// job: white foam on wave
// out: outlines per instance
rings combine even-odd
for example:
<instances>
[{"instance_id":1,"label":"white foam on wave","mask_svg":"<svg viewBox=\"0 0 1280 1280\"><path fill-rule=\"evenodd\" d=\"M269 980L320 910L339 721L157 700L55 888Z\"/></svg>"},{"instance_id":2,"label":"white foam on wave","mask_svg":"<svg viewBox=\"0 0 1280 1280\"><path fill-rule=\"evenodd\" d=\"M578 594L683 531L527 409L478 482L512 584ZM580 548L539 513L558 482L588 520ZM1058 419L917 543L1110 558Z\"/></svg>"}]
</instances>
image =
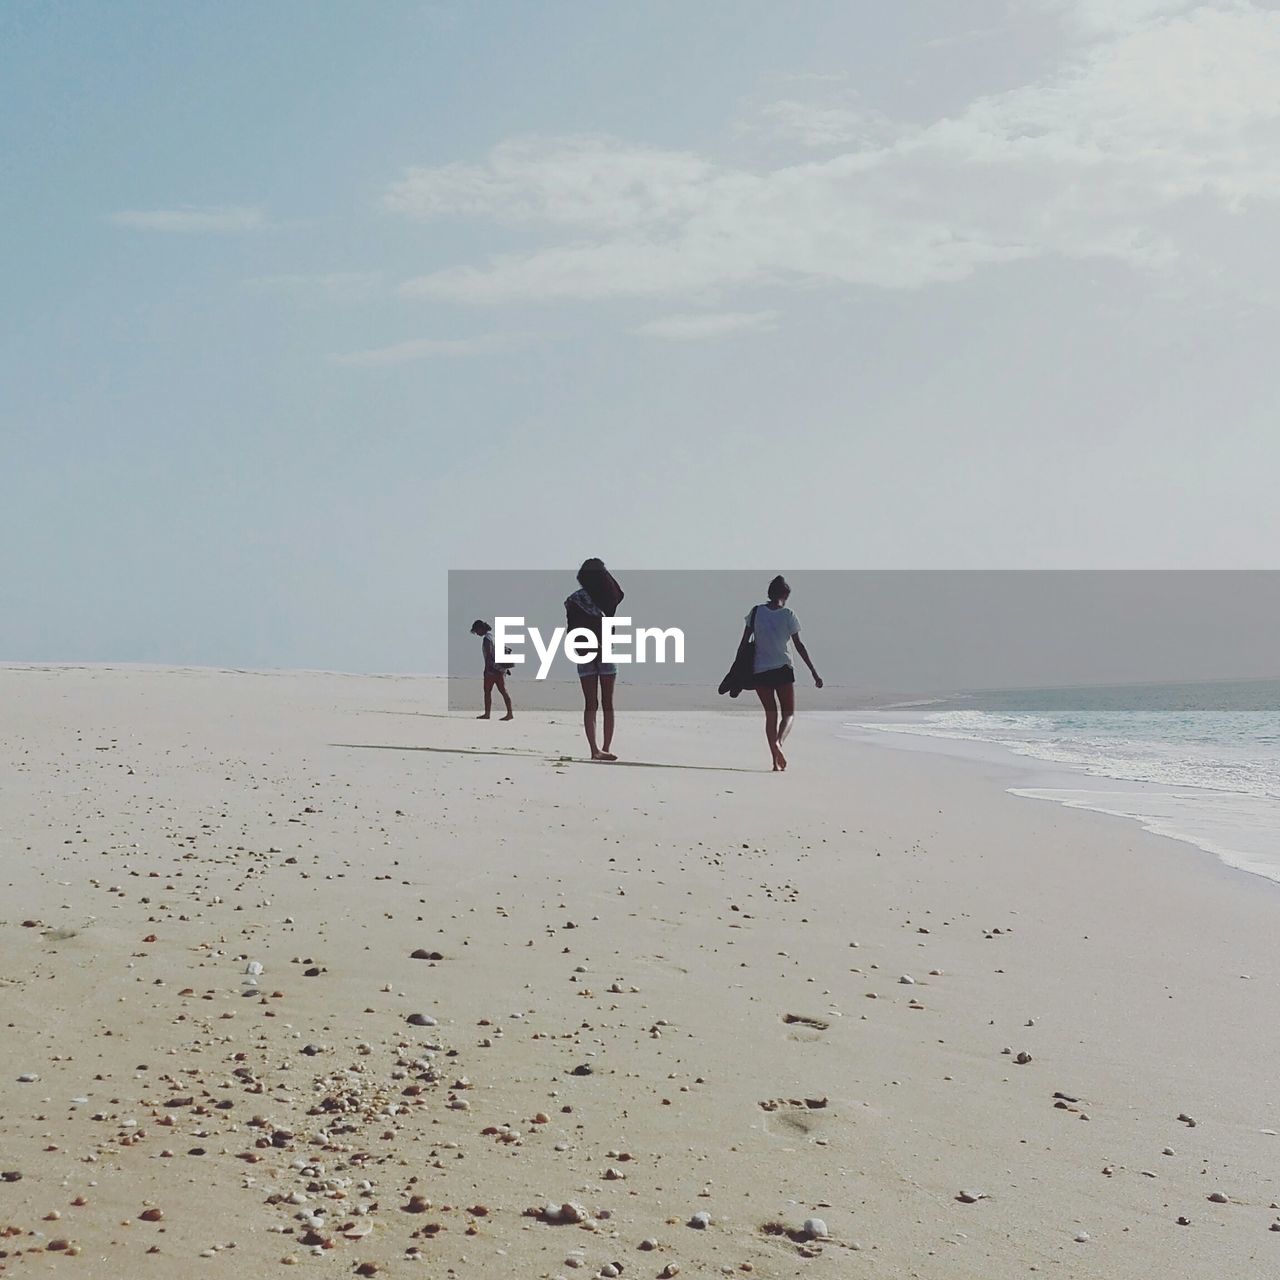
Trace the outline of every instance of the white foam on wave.
<instances>
[{"instance_id":1,"label":"white foam on wave","mask_svg":"<svg viewBox=\"0 0 1280 1280\"><path fill-rule=\"evenodd\" d=\"M1198 741L1185 734L1171 739L1064 728L1059 722L1037 715L996 714L972 710L949 710L908 722L858 723L856 729L994 744L1023 757L1078 769L1098 777L1168 786L1194 787L1280 801L1280 753L1265 749L1255 741L1242 744L1207 738Z\"/></svg>"},{"instance_id":2,"label":"white foam on wave","mask_svg":"<svg viewBox=\"0 0 1280 1280\"><path fill-rule=\"evenodd\" d=\"M1011 794L1134 820L1152 833L1193 844L1230 866L1280 882L1280 748L1271 726L1275 719L1259 716L1226 718L1212 714L1174 717L1126 712L1055 719L1044 715L951 708L906 719L901 716L847 725L850 729L905 736L926 749L930 738L941 751L943 742L981 744L1008 753L1010 763L1031 774L1026 784L1009 788ZM1064 786L1063 774L1080 776L1080 787Z\"/></svg>"},{"instance_id":3,"label":"white foam on wave","mask_svg":"<svg viewBox=\"0 0 1280 1280\"><path fill-rule=\"evenodd\" d=\"M1082 789L1009 787L1009 794L1026 798L1053 801L1064 806L1134 820L1152 834L1188 843L1214 856L1227 865L1280 883L1280 847L1277 843L1277 822L1280 818L1280 807L1273 802L1259 800L1255 811L1226 792L1214 798L1226 802L1219 808L1207 805L1203 792L1158 792L1147 790L1135 793Z\"/></svg>"}]
</instances>

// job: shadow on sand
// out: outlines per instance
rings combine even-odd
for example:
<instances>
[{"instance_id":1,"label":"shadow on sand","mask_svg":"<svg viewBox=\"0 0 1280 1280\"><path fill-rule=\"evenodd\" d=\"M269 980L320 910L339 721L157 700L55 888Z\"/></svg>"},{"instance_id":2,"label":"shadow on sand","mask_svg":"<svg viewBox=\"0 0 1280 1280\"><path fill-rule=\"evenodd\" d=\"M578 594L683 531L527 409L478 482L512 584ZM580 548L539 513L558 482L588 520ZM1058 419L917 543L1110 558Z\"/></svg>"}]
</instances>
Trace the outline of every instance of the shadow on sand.
<instances>
[{"instance_id":1,"label":"shadow on sand","mask_svg":"<svg viewBox=\"0 0 1280 1280\"><path fill-rule=\"evenodd\" d=\"M547 755L541 752L514 748L506 750L455 748L422 745L408 746L393 744L347 743L331 743L330 746L341 749L393 751L406 752L425 752L471 756L490 756L504 758L540 759L548 763L562 765L598 765L614 768L622 767L755 774L770 770L737 767L620 760L609 762L598 762L581 757Z\"/></svg>"}]
</instances>

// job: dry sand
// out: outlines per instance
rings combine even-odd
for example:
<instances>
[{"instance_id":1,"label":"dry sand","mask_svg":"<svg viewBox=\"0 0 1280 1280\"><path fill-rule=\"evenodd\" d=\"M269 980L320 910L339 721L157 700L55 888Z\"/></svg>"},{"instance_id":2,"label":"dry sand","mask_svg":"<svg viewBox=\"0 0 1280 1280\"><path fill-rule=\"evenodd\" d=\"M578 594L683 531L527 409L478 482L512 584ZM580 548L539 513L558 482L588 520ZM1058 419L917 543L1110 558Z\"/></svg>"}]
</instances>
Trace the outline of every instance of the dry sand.
<instances>
[{"instance_id":1,"label":"dry sand","mask_svg":"<svg viewBox=\"0 0 1280 1280\"><path fill-rule=\"evenodd\" d=\"M541 712L504 725L441 712L438 681L152 670L0 669L4 782L0 813L0 1275L104 1277L272 1276L292 1261L304 1274L496 1277L715 1275L835 1277L1268 1277L1280 1274L1277 1066L1280 890L1125 822L1007 796L995 767L835 741L827 724L801 721L788 746L791 771L769 775L757 714L628 715L622 687L618 752L657 767L586 765L575 719Z\"/></svg>"}]
</instances>

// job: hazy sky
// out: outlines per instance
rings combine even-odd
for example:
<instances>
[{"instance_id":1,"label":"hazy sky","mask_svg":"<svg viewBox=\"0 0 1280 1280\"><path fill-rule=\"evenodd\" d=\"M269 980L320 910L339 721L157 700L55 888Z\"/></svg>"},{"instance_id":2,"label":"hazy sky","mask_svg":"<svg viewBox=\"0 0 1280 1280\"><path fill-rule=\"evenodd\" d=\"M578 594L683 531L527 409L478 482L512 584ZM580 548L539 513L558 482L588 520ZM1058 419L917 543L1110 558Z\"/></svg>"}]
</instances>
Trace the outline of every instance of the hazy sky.
<instances>
[{"instance_id":1,"label":"hazy sky","mask_svg":"<svg viewBox=\"0 0 1280 1280\"><path fill-rule=\"evenodd\" d=\"M1275 567L1280 536L1280 387L1274 375L1280 298L1280 12L1250 0L855 0L651 2L103 3L8 0L0 8L0 535L0 659L182 662L408 670L442 666L446 568L571 566L590 553L634 568Z\"/></svg>"}]
</instances>

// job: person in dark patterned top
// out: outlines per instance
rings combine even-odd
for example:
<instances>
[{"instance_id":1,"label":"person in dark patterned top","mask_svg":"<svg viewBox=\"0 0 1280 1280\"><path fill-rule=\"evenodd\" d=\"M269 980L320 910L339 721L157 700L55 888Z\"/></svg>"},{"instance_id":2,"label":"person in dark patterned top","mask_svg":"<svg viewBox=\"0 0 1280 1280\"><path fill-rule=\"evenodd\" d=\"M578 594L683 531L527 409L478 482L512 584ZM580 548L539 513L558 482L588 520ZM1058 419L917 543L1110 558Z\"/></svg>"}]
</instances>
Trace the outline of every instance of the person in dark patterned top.
<instances>
[{"instance_id":1,"label":"person in dark patterned top","mask_svg":"<svg viewBox=\"0 0 1280 1280\"><path fill-rule=\"evenodd\" d=\"M617 672L616 664L604 662L601 655L602 639L601 619L614 616L625 594L599 558L591 558L583 562L577 577L580 588L564 600L568 630L583 629L593 632L597 640L597 650L593 660L577 664L584 700L584 728L593 761L613 761L618 758L611 751L615 725L613 695ZM597 711L603 705L603 745L598 745L596 730Z\"/></svg>"}]
</instances>

